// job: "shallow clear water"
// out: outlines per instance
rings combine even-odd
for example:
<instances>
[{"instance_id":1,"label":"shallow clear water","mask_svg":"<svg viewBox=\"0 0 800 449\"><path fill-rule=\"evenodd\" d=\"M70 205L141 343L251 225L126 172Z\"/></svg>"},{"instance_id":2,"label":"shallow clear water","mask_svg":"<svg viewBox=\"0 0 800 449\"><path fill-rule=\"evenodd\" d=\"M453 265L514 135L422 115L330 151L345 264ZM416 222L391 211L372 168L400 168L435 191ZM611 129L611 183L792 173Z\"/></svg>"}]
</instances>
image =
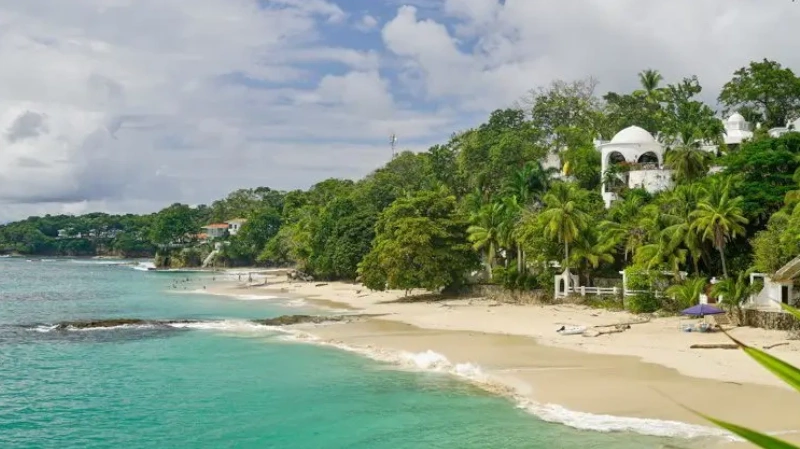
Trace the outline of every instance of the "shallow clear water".
<instances>
[{"instance_id":1,"label":"shallow clear water","mask_svg":"<svg viewBox=\"0 0 800 449\"><path fill-rule=\"evenodd\" d=\"M76 448L226 448L347 449L450 448L468 449L605 448L661 448L667 441L635 435L586 432L541 421L508 402L441 374L406 372L335 349L289 342L269 330L248 327L242 319L310 312L304 307L289 307L279 300L246 301L189 292L209 282L208 275L142 272L126 267L87 261L28 262L18 259L0 259L0 449ZM78 331L37 331L21 325L53 323L66 320L108 318L227 319L215 329L121 329Z\"/></svg>"}]
</instances>

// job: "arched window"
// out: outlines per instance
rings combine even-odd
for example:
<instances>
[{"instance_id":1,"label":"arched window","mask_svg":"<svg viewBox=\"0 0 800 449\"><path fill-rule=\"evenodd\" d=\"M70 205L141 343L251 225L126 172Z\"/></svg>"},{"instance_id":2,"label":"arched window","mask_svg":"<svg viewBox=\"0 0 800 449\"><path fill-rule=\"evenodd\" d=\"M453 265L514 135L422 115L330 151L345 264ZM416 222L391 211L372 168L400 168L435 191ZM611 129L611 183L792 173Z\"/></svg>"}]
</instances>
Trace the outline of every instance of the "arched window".
<instances>
[{"instance_id":1,"label":"arched window","mask_svg":"<svg viewBox=\"0 0 800 449\"><path fill-rule=\"evenodd\" d=\"M610 166L625 162L625 157L620 152L616 151L613 151L609 153L607 157L608 161L608 166Z\"/></svg>"},{"instance_id":2,"label":"arched window","mask_svg":"<svg viewBox=\"0 0 800 449\"><path fill-rule=\"evenodd\" d=\"M653 152L646 152L639 157L637 161L640 164L652 164L657 166L659 163L659 159L657 155Z\"/></svg>"}]
</instances>

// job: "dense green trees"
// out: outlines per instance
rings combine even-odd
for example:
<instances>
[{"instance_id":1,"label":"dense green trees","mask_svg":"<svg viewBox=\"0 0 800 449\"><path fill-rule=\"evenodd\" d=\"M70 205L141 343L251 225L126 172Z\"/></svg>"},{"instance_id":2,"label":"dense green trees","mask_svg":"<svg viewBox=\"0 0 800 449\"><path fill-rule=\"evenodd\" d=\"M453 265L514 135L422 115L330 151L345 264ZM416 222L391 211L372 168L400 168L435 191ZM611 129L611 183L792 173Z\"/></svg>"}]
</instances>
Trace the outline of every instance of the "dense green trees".
<instances>
[{"instance_id":1,"label":"dense green trees","mask_svg":"<svg viewBox=\"0 0 800 449\"><path fill-rule=\"evenodd\" d=\"M155 249L148 237L153 215L136 216L131 214L118 216L99 213L93 213L77 217L65 215L37 217L31 217L25 220L0 226L0 253L14 253L65 256L93 256L99 254L114 254L126 256L151 256ZM64 233L70 238L59 238L59 231Z\"/></svg>"},{"instance_id":2,"label":"dense green trees","mask_svg":"<svg viewBox=\"0 0 800 449\"><path fill-rule=\"evenodd\" d=\"M698 99L703 87L694 75L672 82L652 68L639 73L639 86L631 92L610 92L598 97L596 80L558 81L529 93L516 107L496 110L480 125L454 133L449 139L421 153L403 152L359 181L327 179L304 191L281 192L265 187L238 190L208 206L171 205L154 214L117 216L102 214L34 217L0 227L0 251L68 255L114 254L145 255L160 247L165 259L177 264L195 264L216 247L219 252L214 264L293 266L320 279L362 280L369 288L457 288L472 274L484 274L483 280L516 289L552 289L553 274L568 268L589 284L628 268L631 273L668 272L667 281L676 285L661 304L652 297L636 306L640 310L684 305L695 300L711 277L732 280L725 287L737 288L741 273L752 267L770 273L800 253L800 132L773 138L761 129L752 140L729 149L721 145L724 127L713 109ZM782 125L800 111L799 85L792 71L771 61L755 62L736 72L719 97L724 106L767 124ZM631 167L616 165L603 174L594 139L608 139L629 124L646 128L666 147L666 166L674 171L675 188L651 194L620 181ZM219 246L194 242L203 225L237 218L248 219L237 235L225 237ZM621 199L605 210L598 188L604 176ZM677 283L683 271L693 273L689 281ZM719 155L708 151L709 145L720 145ZM67 230L72 238L59 238L59 230Z\"/></svg>"},{"instance_id":3,"label":"dense green trees","mask_svg":"<svg viewBox=\"0 0 800 449\"><path fill-rule=\"evenodd\" d=\"M193 239L193 234L196 234L198 229L201 225L194 211L187 205L177 203L168 207L157 214L153 222L150 232L150 238L155 244L166 245L172 243L184 243Z\"/></svg>"},{"instance_id":4,"label":"dense green trees","mask_svg":"<svg viewBox=\"0 0 800 449\"><path fill-rule=\"evenodd\" d=\"M778 62L765 59L761 61L753 61L747 67L743 67L736 71L732 80L724 85L719 96L719 102L727 107L726 111L740 110L747 119L753 122L760 122L768 128L772 127L785 126L788 120L797 118L796 114L800 111L800 80L790 68L785 68Z\"/></svg>"},{"instance_id":5,"label":"dense green trees","mask_svg":"<svg viewBox=\"0 0 800 449\"><path fill-rule=\"evenodd\" d=\"M425 288L431 290L446 288L453 289L465 284L467 274L478 267L478 257L467 242L467 220L458 212L456 198L444 188L431 191L423 191L411 196L400 198L382 212L376 226L376 235L371 250L358 267L363 285L375 290Z\"/></svg>"},{"instance_id":6,"label":"dense green trees","mask_svg":"<svg viewBox=\"0 0 800 449\"><path fill-rule=\"evenodd\" d=\"M744 201L743 207L745 216L753 226L762 226L770 216L782 207L785 195L797 187L793 177L795 172L800 166L800 133L790 133L777 138L766 138L745 143L738 150L727 155L721 162L725 169L725 173L739 177L741 181L735 188L742 196Z\"/></svg>"}]
</instances>

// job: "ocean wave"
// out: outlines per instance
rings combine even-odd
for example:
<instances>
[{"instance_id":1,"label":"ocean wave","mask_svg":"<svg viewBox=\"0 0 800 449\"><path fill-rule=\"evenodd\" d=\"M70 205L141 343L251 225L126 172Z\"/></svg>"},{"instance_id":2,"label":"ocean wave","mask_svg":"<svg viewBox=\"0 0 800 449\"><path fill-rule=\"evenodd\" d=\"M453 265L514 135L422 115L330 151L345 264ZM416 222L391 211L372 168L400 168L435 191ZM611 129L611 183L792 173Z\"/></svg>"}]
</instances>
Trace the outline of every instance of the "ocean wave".
<instances>
[{"instance_id":1,"label":"ocean wave","mask_svg":"<svg viewBox=\"0 0 800 449\"><path fill-rule=\"evenodd\" d=\"M166 326L178 329L211 330L235 333L274 332L280 328L273 326L269 326L255 323L245 320L220 320L218 321L212 321L185 323L171 323Z\"/></svg>"},{"instance_id":2,"label":"ocean wave","mask_svg":"<svg viewBox=\"0 0 800 449\"><path fill-rule=\"evenodd\" d=\"M557 404L542 404L522 395L514 387L495 379L478 365L471 363L452 363L446 356L431 350L414 353L375 347L370 345L362 347L349 345L342 342L321 339L307 332L288 329L282 340L300 342L332 347L405 369L446 374L464 380L485 390L512 399L519 408L547 422L561 424L578 429L602 432L630 432L648 436L690 439L709 437L722 438L731 441L742 441L726 431L712 427L664 420L594 414L570 410Z\"/></svg>"},{"instance_id":3,"label":"ocean wave","mask_svg":"<svg viewBox=\"0 0 800 449\"><path fill-rule=\"evenodd\" d=\"M72 263L82 265L129 265L135 262L128 260L117 259L115 260L91 260L73 259L69 259L69 262Z\"/></svg>"},{"instance_id":4,"label":"ocean wave","mask_svg":"<svg viewBox=\"0 0 800 449\"><path fill-rule=\"evenodd\" d=\"M281 299L277 296L271 295L245 294L241 294L224 292L218 292L210 291L202 289L190 290L191 293L208 294L218 296L222 296L237 300L246 301L272 300ZM287 303L290 301L286 301Z\"/></svg>"},{"instance_id":5,"label":"ocean wave","mask_svg":"<svg viewBox=\"0 0 800 449\"><path fill-rule=\"evenodd\" d=\"M136 330L147 329L164 328L168 326L153 324L120 324L122 325L104 326L100 326L84 328L72 326L63 327L58 325L40 325L33 327L27 329L30 331L44 333L55 331L84 332L100 331L119 330Z\"/></svg>"},{"instance_id":6,"label":"ocean wave","mask_svg":"<svg viewBox=\"0 0 800 449\"><path fill-rule=\"evenodd\" d=\"M156 267L154 263L150 262L139 262L138 264L134 265L131 266L132 269L139 271L151 271L156 269Z\"/></svg>"},{"instance_id":7,"label":"ocean wave","mask_svg":"<svg viewBox=\"0 0 800 449\"><path fill-rule=\"evenodd\" d=\"M566 425L577 429L601 432L629 432L652 436L691 439L705 437L717 437L726 439L730 441L742 441L724 430L711 427L680 422L654 419L595 414L571 410L556 404L541 404L524 397L516 397L518 407L536 416L544 421Z\"/></svg>"},{"instance_id":8,"label":"ocean wave","mask_svg":"<svg viewBox=\"0 0 800 449\"><path fill-rule=\"evenodd\" d=\"M270 326L256 323L246 320L218 320L216 321L180 322L166 323L150 323L124 324L104 326L80 327L69 325L65 326L55 325L39 325L28 328L29 331L43 333L47 333L55 331L82 332L121 330L171 329L177 329L210 330L237 333L244 333L263 332L267 331L274 332L281 329L276 326Z\"/></svg>"}]
</instances>

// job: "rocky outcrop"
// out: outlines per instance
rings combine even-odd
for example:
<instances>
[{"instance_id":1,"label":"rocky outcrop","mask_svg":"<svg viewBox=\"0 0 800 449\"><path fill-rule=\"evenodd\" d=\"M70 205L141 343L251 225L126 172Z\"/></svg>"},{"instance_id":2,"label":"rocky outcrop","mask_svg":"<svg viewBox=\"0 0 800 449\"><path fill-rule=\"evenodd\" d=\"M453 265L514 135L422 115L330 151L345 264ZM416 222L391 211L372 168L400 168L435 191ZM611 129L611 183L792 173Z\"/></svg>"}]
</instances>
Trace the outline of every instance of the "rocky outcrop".
<instances>
[{"instance_id":1,"label":"rocky outcrop","mask_svg":"<svg viewBox=\"0 0 800 449\"><path fill-rule=\"evenodd\" d=\"M55 325L55 330L80 329L105 328L111 328L125 326L167 326L171 324L176 324L195 323L200 321L194 320L152 320L125 318L119 318L117 319L107 319L80 321L72 321L62 322Z\"/></svg>"},{"instance_id":2,"label":"rocky outcrop","mask_svg":"<svg viewBox=\"0 0 800 449\"><path fill-rule=\"evenodd\" d=\"M108 328L114 328L128 326L162 326L166 327L177 324L185 324L211 322L207 320L153 320L130 318L114 318L112 319L105 319L78 321L67 321L56 324L54 328L56 330L95 329ZM366 318L380 316L376 315L359 314L361 315L333 315L329 316L319 315L287 315L271 318L248 320L256 324L267 326L287 326L301 324L318 324L332 322L347 322Z\"/></svg>"},{"instance_id":3,"label":"rocky outcrop","mask_svg":"<svg viewBox=\"0 0 800 449\"><path fill-rule=\"evenodd\" d=\"M287 315L260 320L251 320L255 323L270 326L287 326L299 324L319 324L333 322L346 322L380 316L372 314L355 314L351 315L337 315L329 316L307 315Z\"/></svg>"}]
</instances>

